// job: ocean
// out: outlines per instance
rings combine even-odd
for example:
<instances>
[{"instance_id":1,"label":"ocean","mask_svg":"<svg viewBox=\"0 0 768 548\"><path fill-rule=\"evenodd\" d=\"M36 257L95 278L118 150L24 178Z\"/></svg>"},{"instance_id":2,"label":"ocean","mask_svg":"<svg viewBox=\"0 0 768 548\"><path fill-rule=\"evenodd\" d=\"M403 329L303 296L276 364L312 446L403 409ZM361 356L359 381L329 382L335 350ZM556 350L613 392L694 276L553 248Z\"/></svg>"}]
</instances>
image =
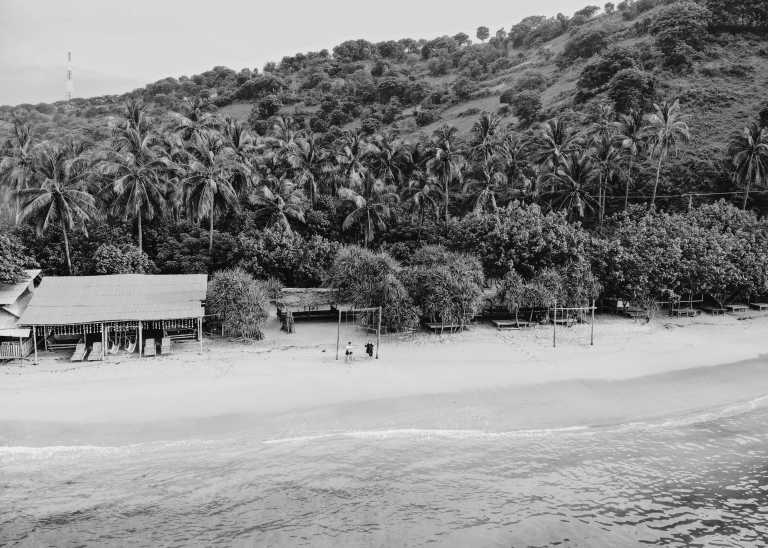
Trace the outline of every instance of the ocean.
<instances>
[{"instance_id":1,"label":"ocean","mask_svg":"<svg viewBox=\"0 0 768 548\"><path fill-rule=\"evenodd\" d=\"M684 415L611 426L493 432L474 430L431 430L403 429L344 432L274 439L242 432L224 439L142 443L123 446L0 447L0 546L270 546L357 547L380 546L483 547L768 546L768 409L764 398L737 405Z\"/></svg>"}]
</instances>

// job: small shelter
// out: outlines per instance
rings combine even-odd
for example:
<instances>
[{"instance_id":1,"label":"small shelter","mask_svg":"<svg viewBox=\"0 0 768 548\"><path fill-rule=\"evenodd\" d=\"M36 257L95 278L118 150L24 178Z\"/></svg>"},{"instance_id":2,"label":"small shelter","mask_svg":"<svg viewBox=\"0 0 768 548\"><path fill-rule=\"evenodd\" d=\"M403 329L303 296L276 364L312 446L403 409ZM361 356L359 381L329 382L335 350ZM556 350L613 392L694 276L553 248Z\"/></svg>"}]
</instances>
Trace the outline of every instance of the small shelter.
<instances>
[{"instance_id":1,"label":"small shelter","mask_svg":"<svg viewBox=\"0 0 768 548\"><path fill-rule=\"evenodd\" d=\"M33 352L33 344L30 329L18 326L19 319L29 303L35 288L35 283L40 277L41 270L25 270L26 278L20 282L13 284L0 284L0 360L23 359Z\"/></svg>"},{"instance_id":2,"label":"small shelter","mask_svg":"<svg viewBox=\"0 0 768 548\"><path fill-rule=\"evenodd\" d=\"M282 288L279 297L276 301L277 314L284 329L289 332L293 332L293 322L304 320L338 320L338 310L346 306L339 302L338 290L330 288Z\"/></svg>"},{"instance_id":3,"label":"small shelter","mask_svg":"<svg viewBox=\"0 0 768 548\"><path fill-rule=\"evenodd\" d=\"M73 349L78 359L96 359L102 359L108 349L122 346L133 352L138 347L139 355L156 355L158 345L165 349L170 340L197 339L202 346L202 323L207 286L207 276L203 274L185 275L164 275L120 274L118 275L51 277L44 278L18 323L22 327L31 328L36 362L38 342L42 338L46 350Z\"/></svg>"}]
</instances>

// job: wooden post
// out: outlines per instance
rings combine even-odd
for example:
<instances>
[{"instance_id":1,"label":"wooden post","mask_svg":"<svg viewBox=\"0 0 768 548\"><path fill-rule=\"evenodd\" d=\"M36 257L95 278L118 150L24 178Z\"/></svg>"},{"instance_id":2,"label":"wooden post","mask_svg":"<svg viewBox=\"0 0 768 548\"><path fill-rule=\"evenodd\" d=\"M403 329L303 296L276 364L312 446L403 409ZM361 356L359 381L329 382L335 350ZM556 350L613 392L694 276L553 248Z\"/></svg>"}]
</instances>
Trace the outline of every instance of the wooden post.
<instances>
[{"instance_id":1,"label":"wooden post","mask_svg":"<svg viewBox=\"0 0 768 548\"><path fill-rule=\"evenodd\" d=\"M556 331L557 321L556 323L557 317L557 304L555 301L555 305L553 311L553 348L557 347L556 346Z\"/></svg>"},{"instance_id":2,"label":"wooden post","mask_svg":"<svg viewBox=\"0 0 768 548\"><path fill-rule=\"evenodd\" d=\"M44 348L47 353L48 350L48 342L46 334L47 332L46 326L44 324L43 328L44 334Z\"/></svg>"},{"instance_id":3,"label":"wooden post","mask_svg":"<svg viewBox=\"0 0 768 548\"><path fill-rule=\"evenodd\" d=\"M101 359L104 360L105 356L106 336L105 329L105 325L102 321L101 328L101 334L102 346Z\"/></svg>"},{"instance_id":4,"label":"wooden post","mask_svg":"<svg viewBox=\"0 0 768 548\"><path fill-rule=\"evenodd\" d=\"M336 359L338 362L339 358L340 335L340 330L342 314L342 311L339 307L338 314L337 336L336 349Z\"/></svg>"},{"instance_id":5,"label":"wooden post","mask_svg":"<svg viewBox=\"0 0 768 548\"><path fill-rule=\"evenodd\" d=\"M202 322L202 316L198 317L198 337L200 345L200 353L204 352L203 351L203 343Z\"/></svg>"},{"instance_id":6,"label":"wooden post","mask_svg":"<svg viewBox=\"0 0 768 548\"><path fill-rule=\"evenodd\" d=\"M590 342L590 346L594 346L594 334L595 312L595 301L593 298L592 302L591 317Z\"/></svg>"},{"instance_id":7,"label":"wooden post","mask_svg":"<svg viewBox=\"0 0 768 548\"><path fill-rule=\"evenodd\" d=\"M380 306L378 310L378 315L377 334L376 355L376 359L380 358L379 357L380 337L381 328L382 312L382 307Z\"/></svg>"},{"instance_id":8,"label":"wooden post","mask_svg":"<svg viewBox=\"0 0 768 548\"><path fill-rule=\"evenodd\" d=\"M32 328L33 337L34 359L34 364L38 366L38 354L37 345L36 330L36 326L33 325Z\"/></svg>"},{"instance_id":9,"label":"wooden post","mask_svg":"<svg viewBox=\"0 0 768 548\"><path fill-rule=\"evenodd\" d=\"M140 359L142 356L143 351L142 330L142 323L140 319L138 322L138 327L137 342L139 347L138 349L138 353Z\"/></svg>"}]
</instances>

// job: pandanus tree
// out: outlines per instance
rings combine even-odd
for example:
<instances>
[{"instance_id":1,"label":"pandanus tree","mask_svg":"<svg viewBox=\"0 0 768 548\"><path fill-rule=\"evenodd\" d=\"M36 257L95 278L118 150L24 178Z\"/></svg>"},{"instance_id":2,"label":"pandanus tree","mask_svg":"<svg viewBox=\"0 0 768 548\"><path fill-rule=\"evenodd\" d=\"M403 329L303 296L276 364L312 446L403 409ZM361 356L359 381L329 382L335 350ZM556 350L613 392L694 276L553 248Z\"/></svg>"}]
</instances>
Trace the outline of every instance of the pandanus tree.
<instances>
[{"instance_id":1,"label":"pandanus tree","mask_svg":"<svg viewBox=\"0 0 768 548\"><path fill-rule=\"evenodd\" d=\"M687 142L690 138L689 128L681 112L679 100L673 100L654 105L654 112L647 117L646 133L648 136L651 148L651 154L657 158L657 169L650 207L654 208L659 183L662 165L672 150L677 150L679 144Z\"/></svg>"},{"instance_id":2,"label":"pandanus tree","mask_svg":"<svg viewBox=\"0 0 768 548\"><path fill-rule=\"evenodd\" d=\"M286 234L293 234L291 222L305 222L306 199L302 191L295 186L291 181L283 179L272 181L267 184L261 185L250 195L248 200L255 210L256 218L264 221L266 226L279 226Z\"/></svg>"},{"instance_id":3,"label":"pandanus tree","mask_svg":"<svg viewBox=\"0 0 768 548\"><path fill-rule=\"evenodd\" d=\"M430 155L426 163L427 174L433 176L435 181L439 184L444 206L444 221L447 229L449 221L449 211L451 187L455 183L461 183L465 161L464 154L457 148L456 138L457 129L455 127L443 126L434 133Z\"/></svg>"},{"instance_id":4,"label":"pandanus tree","mask_svg":"<svg viewBox=\"0 0 768 548\"><path fill-rule=\"evenodd\" d=\"M209 255L213 250L213 234L215 217L224 213L230 209L239 206L238 197L233 185L234 176L242 172L242 168L232 150L226 146L221 136L215 132L205 131L196 134L191 145L187 150L189 160L181 179L185 186L185 192L187 211L200 222L207 218L209 225Z\"/></svg>"},{"instance_id":5,"label":"pandanus tree","mask_svg":"<svg viewBox=\"0 0 768 548\"><path fill-rule=\"evenodd\" d=\"M579 151L574 151L565 156L561 164L556 171L547 175L547 179L553 186L551 193L554 207L567 211L570 220L575 212L579 219L583 219L587 209L593 209L594 200L591 194L590 189L598 177L598 173L593 164L588 153Z\"/></svg>"},{"instance_id":6,"label":"pandanus tree","mask_svg":"<svg viewBox=\"0 0 768 548\"><path fill-rule=\"evenodd\" d=\"M34 226L40 236L51 227L56 226L62 231L63 243L68 273L73 274L69 241L69 234L79 227L87 235L86 222L98 214L95 197L87 191L87 178L89 174L89 163L80 144L72 143L64 145L45 145L33 155L32 172L35 185L15 192L20 199L21 209L18 215L19 222L26 222Z\"/></svg>"},{"instance_id":7,"label":"pandanus tree","mask_svg":"<svg viewBox=\"0 0 768 548\"><path fill-rule=\"evenodd\" d=\"M31 129L29 125L19 120L14 120L13 134L0 158L0 185L4 186L13 194L26 189L31 180L33 164L33 141ZM20 209L19 199L17 197L14 214L18 216Z\"/></svg>"},{"instance_id":8,"label":"pandanus tree","mask_svg":"<svg viewBox=\"0 0 768 548\"><path fill-rule=\"evenodd\" d=\"M369 173L359 182L354 182L348 187L339 188L338 194L343 203L351 204L353 209L343 221L342 229L346 231L356 226L362 230L364 247L368 247L375 237L376 233L385 230L387 226L387 222L391 217L390 204L397 201L398 197L383 180L375 178Z\"/></svg>"},{"instance_id":9,"label":"pandanus tree","mask_svg":"<svg viewBox=\"0 0 768 548\"><path fill-rule=\"evenodd\" d=\"M628 114L621 114L617 126L617 133L616 138L620 143L627 156L627 172L625 177L624 210L628 208L630 188L632 184L632 173L635 161L645 145L645 128L643 112L635 109L631 109Z\"/></svg>"},{"instance_id":10,"label":"pandanus tree","mask_svg":"<svg viewBox=\"0 0 768 548\"><path fill-rule=\"evenodd\" d=\"M730 160L734 170L733 174L735 181L744 188L744 195L741 209L746 209L751 186L758 187L768 181L768 129L762 128L757 123L753 123L744 129L741 135L731 141L729 148Z\"/></svg>"},{"instance_id":11,"label":"pandanus tree","mask_svg":"<svg viewBox=\"0 0 768 548\"><path fill-rule=\"evenodd\" d=\"M134 110L130 104L127 110L126 124L115 131L110 149L103 153L95 171L102 177L108 179L105 194L109 203L110 212L124 221L135 220L137 227L137 242L139 250L143 250L143 220L151 220L158 216L162 217L166 214L170 200L174 198L174 188L168 183L173 166L168 154L175 154L172 142L164 143L157 134L150 129L150 124L144 117L143 112Z\"/></svg>"}]
</instances>

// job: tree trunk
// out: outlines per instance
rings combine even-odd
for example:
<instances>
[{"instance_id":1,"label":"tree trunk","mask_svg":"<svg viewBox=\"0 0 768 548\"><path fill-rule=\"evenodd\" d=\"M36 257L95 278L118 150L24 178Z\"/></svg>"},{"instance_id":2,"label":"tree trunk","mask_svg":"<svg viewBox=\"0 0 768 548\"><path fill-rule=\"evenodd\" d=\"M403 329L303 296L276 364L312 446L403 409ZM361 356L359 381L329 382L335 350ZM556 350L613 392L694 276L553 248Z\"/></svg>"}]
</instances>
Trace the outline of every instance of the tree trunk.
<instances>
[{"instance_id":1,"label":"tree trunk","mask_svg":"<svg viewBox=\"0 0 768 548\"><path fill-rule=\"evenodd\" d=\"M750 184L749 179L747 179L745 185L744 197L743 199L742 210L746 210L749 194Z\"/></svg>"},{"instance_id":2,"label":"tree trunk","mask_svg":"<svg viewBox=\"0 0 768 548\"><path fill-rule=\"evenodd\" d=\"M138 226L138 245L140 252L143 252L143 237L142 220L142 216L140 212L137 218Z\"/></svg>"},{"instance_id":3,"label":"tree trunk","mask_svg":"<svg viewBox=\"0 0 768 548\"><path fill-rule=\"evenodd\" d=\"M209 256L212 256L213 242L214 217L214 215L212 206L209 215Z\"/></svg>"},{"instance_id":4,"label":"tree trunk","mask_svg":"<svg viewBox=\"0 0 768 548\"><path fill-rule=\"evenodd\" d=\"M603 175L604 174L600 173L598 187L598 202L599 214L598 212L599 218L599 231L602 232L604 213L603 187Z\"/></svg>"},{"instance_id":5,"label":"tree trunk","mask_svg":"<svg viewBox=\"0 0 768 548\"><path fill-rule=\"evenodd\" d=\"M626 181L625 186L625 191L624 210L626 211L628 208L628 203L630 187L632 174L632 169L633 165L632 156L630 156L628 168L628 172Z\"/></svg>"},{"instance_id":6,"label":"tree trunk","mask_svg":"<svg viewBox=\"0 0 768 548\"><path fill-rule=\"evenodd\" d=\"M68 270L69 275L71 276L73 272L72 269L71 258L70 254L69 241L67 232L66 227L62 224L62 229L64 242L65 254Z\"/></svg>"},{"instance_id":7,"label":"tree trunk","mask_svg":"<svg viewBox=\"0 0 768 548\"><path fill-rule=\"evenodd\" d=\"M653 208L655 204L655 200L657 195L657 190L660 178L660 172L662 164L663 156L660 152L657 168L656 177L650 207Z\"/></svg>"},{"instance_id":8,"label":"tree trunk","mask_svg":"<svg viewBox=\"0 0 768 548\"><path fill-rule=\"evenodd\" d=\"M449 210L448 212L449 204L449 181L447 177L445 180L445 189L444 187L445 192L444 196L445 214L445 225L447 231L449 222Z\"/></svg>"}]
</instances>

